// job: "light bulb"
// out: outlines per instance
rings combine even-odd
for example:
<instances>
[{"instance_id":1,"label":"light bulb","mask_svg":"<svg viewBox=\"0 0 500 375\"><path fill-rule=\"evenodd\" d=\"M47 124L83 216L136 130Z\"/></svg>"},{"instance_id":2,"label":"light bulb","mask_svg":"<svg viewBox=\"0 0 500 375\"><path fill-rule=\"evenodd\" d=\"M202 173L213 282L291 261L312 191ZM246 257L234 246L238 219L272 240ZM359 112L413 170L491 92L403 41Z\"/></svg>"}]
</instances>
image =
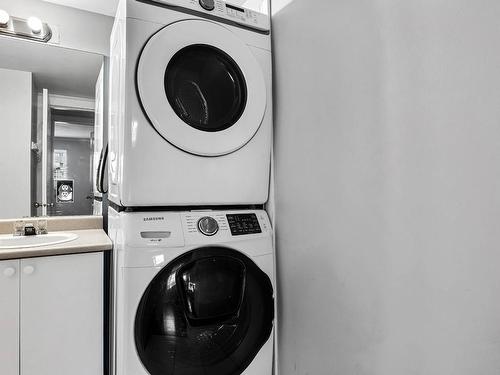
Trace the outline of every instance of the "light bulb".
<instances>
[{"instance_id":1,"label":"light bulb","mask_svg":"<svg viewBox=\"0 0 500 375\"><path fill-rule=\"evenodd\" d=\"M5 27L8 25L10 18L9 14L4 10L0 9L0 27Z\"/></svg>"},{"instance_id":2,"label":"light bulb","mask_svg":"<svg viewBox=\"0 0 500 375\"><path fill-rule=\"evenodd\" d=\"M41 32L43 26L42 22L39 18L35 17L30 17L27 19L27 23L33 33L38 34Z\"/></svg>"}]
</instances>

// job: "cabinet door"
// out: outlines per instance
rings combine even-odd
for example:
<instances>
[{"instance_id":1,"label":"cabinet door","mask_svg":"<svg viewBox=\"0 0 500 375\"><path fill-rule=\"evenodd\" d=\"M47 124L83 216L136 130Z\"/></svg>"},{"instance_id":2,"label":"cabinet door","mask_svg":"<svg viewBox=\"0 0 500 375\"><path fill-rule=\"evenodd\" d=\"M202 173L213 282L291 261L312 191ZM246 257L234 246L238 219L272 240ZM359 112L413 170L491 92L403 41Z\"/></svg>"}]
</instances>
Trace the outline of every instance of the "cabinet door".
<instances>
[{"instance_id":1,"label":"cabinet door","mask_svg":"<svg viewBox=\"0 0 500 375\"><path fill-rule=\"evenodd\" d=\"M98 253L81 254L36 258L21 260L21 375L49 375L60 374L83 375L98 375L103 374L103 253Z\"/></svg>"},{"instance_id":2,"label":"cabinet door","mask_svg":"<svg viewBox=\"0 0 500 375\"><path fill-rule=\"evenodd\" d=\"M0 261L0 373L3 375L19 375L19 260L8 261Z\"/></svg>"}]
</instances>

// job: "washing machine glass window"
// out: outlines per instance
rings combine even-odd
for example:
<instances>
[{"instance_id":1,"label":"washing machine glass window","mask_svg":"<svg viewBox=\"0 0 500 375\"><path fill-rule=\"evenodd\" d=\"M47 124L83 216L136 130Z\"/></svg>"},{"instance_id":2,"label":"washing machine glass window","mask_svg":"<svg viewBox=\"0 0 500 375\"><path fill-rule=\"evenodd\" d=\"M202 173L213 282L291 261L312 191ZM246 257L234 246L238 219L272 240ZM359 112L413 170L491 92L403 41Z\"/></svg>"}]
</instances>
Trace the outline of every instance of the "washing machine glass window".
<instances>
[{"instance_id":1,"label":"washing machine glass window","mask_svg":"<svg viewBox=\"0 0 500 375\"><path fill-rule=\"evenodd\" d=\"M241 116L245 108L247 92L245 80L240 69L234 60L220 49L206 45L193 45L184 48L175 54L165 70L165 91L169 102L175 112L184 122L198 130L213 132L225 130L235 124Z\"/></svg>"},{"instance_id":2,"label":"washing machine glass window","mask_svg":"<svg viewBox=\"0 0 500 375\"><path fill-rule=\"evenodd\" d=\"M137 354L150 375L191 375L195 374L236 375L243 373L269 338L272 331L274 316L273 288L269 277L249 258L237 251L220 247L206 247L190 251L175 259L162 269L152 281L141 298L136 314L134 331Z\"/></svg>"}]
</instances>

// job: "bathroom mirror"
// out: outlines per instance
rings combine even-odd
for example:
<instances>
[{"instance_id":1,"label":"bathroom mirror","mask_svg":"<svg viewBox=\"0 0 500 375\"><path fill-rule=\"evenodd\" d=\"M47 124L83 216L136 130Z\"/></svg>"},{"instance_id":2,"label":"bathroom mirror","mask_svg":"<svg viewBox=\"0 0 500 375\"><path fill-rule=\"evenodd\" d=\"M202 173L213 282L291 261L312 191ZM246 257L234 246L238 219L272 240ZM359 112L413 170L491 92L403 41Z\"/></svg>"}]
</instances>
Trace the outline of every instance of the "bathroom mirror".
<instances>
[{"instance_id":1,"label":"bathroom mirror","mask_svg":"<svg viewBox=\"0 0 500 375\"><path fill-rule=\"evenodd\" d=\"M100 214L96 194L96 174L101 150L103 145L104 91L104 56L42 43L0 36L0 130L0 219L30 216L56 216Z\"/></svg>"}]
</instances>

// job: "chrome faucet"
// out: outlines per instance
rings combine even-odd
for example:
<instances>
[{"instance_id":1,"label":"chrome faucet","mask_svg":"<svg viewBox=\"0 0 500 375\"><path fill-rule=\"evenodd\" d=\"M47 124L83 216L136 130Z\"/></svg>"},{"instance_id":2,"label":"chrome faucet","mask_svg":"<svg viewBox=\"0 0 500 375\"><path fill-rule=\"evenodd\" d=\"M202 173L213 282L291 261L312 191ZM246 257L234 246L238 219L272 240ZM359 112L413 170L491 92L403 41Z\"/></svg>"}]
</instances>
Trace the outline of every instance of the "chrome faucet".
<instances>
[{"instance_id":1,"label":"chrome faucet","mask_svg":"<svg viewBox=\"0 0 500 375\"><path fill-rule=\"evenodd\" d=\"M15 221L13 225L13 236L19 236L40 235L48 233L47 226L47 220L42 219L36 221L36 226L32 221L26 222L22 220Z\"/></svg>"}]
</instances>

